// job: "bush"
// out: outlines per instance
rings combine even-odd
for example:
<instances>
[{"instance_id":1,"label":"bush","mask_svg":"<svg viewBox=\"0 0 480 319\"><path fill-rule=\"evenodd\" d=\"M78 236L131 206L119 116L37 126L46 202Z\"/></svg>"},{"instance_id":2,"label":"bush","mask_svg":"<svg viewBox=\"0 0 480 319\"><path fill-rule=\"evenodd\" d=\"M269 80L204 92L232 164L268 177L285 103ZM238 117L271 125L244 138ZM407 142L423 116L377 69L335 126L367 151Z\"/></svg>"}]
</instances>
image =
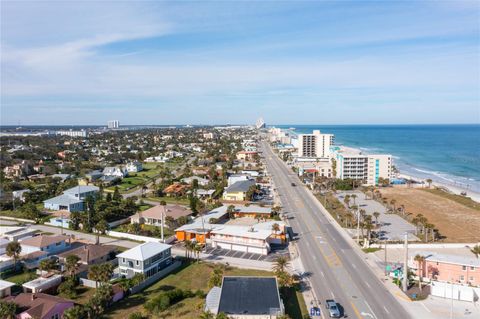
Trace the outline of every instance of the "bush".
<instances>
[{"instance_id":1,"label":"bush","mask_svg":"<svg viewBox=\"0 0 480 319\"><path fill-rule=\"evenodd\" d=\"M135 313L131 313L128 318L129 319L142 319L144 318L141 312L133 312Z\"/></svg>"},{"instance_id":2,"label":"bush","mask_svg":"<svg viewBox=\"0 0 480 319\"><path fill-rule=\"evenodd\" d=\"M177 303L186 298L190 298L196 295L190 290L175 289L170 291L164 292L160 294L146 303L143 307L150 313L155 313L162 312L168 309L172 305Z\"/></svg>"}]
</instances>

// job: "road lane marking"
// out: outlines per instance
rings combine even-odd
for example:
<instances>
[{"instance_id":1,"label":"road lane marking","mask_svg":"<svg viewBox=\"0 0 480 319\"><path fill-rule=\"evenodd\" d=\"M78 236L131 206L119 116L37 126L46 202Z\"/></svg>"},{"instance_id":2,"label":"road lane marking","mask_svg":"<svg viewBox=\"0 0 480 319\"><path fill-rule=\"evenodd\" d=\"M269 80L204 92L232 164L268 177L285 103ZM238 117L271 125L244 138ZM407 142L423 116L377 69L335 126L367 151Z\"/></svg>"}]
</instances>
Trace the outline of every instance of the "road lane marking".
<instances>
[{"instance_id":1,"label":"road lane marking","mask_svg":"<svg viewBox=\"0 0 480 319\"><path fill-rule=\"evenodd\" d=\"M371 290L371 287L366 280L365 283Z\"/></svg>"},{"instance_id":2,"label":"road lane marking","mask_svg":"<svg viewBox=\"0 0 480 319\"><path fill-rule=\"evenodd\" d=\"M419 303L427 310L427 311L431 313L431 310L422 302Z\"/></svg>"},{"instance_id":3,"label":"road lane marking","mask_svg":"<svg viewBox=\"0 0 480 319\"><path fill-rule=\"evenodd\" d=\"M385 306L383 307L386 313L390 314L390 313L386 307Z\"/></svg>"},{"instance_id":4,"label":"road lane marking","mask_svg":"<svg viewBox=\"0 0 480 319\"><path fill-rule=\"evenodd\" d=\"M351 264L354 269L356 269L357 268L355 264L351 263L353 264Z\"/></svg>"},{"instance_id":5,"label":"road lane marking","mask_svg":"<svg viewBox=\"0 0 480 319\"><path fill-rule=\"evenodd\" d=\"M335 298L335 296L333 292L331 290L331 295L334 300Z\"/></svg>"},{"instance_id":6,"label":"road lane marking","mask_svg":"<svg viewBox=\"0 0 480 319\"><path fill-rule=\"evenodd\" d=\"M325 273L324 275L323 271L320 271L320 272L323 278L324 277L325 279Z\"/></svg>"},{"instance_id":7,"label":"road lane marking","mask_svg":"<svg viewBox=\"0 0 480 319\"><path fill-rule=\"evenodd\" d=\"M378 318L377 317L372 309L366 300L365 299L365 303L371 312L373 314L374 318Z\"/></svg>"},{"instance_id":8,"label":"road lane marking","mask_svg":"<svg viewBox=\"0 0 480 319\"><path fill-rule=\"evenodd\" d=\"M361 319L362 317L360 314L360 313L352 301L350 302L353 309L357 317L357 318Z\"/></svg>"}]
</instances>

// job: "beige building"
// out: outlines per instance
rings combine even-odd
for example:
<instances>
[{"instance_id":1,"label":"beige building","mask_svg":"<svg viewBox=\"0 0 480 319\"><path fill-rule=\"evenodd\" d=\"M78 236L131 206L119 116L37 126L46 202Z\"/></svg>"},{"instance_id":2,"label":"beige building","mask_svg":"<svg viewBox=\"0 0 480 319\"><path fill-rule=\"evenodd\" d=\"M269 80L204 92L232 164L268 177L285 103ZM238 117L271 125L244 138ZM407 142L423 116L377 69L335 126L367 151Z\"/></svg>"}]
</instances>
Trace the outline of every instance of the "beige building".
<instances>
[{"instance_id":1,"label":"beige building","mask_svg":"<svg viewBox=\"0 0 480 319\"><path fill-rule=\"evenodd\" d=\"M333 144L334 138L334 134L323 134L318 130L314 130L312 134L302 134L298 135L299 142L298 149L298 157L321 158L325 158L330 156L330 148Z\"/></svg>"}]
</instances>

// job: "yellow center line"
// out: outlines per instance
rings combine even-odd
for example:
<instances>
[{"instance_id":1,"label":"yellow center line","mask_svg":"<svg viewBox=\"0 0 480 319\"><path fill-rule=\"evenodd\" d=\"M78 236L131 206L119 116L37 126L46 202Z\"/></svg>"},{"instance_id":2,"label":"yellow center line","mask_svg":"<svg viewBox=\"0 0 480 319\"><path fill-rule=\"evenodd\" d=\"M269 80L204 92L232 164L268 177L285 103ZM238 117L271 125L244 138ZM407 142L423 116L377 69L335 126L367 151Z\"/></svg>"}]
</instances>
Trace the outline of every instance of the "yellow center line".
<instances>
[{"instance_id":1,"label":"yellow center line","mask_svg":"<svg viewBox=\"0 0 480 319\"><path fill-rule=\"evenodd\" d=\"M358 310L352 301L350 302L353 309L355 313L358 318L362 318L362 317Z\"/></svg>"}]
</instances>

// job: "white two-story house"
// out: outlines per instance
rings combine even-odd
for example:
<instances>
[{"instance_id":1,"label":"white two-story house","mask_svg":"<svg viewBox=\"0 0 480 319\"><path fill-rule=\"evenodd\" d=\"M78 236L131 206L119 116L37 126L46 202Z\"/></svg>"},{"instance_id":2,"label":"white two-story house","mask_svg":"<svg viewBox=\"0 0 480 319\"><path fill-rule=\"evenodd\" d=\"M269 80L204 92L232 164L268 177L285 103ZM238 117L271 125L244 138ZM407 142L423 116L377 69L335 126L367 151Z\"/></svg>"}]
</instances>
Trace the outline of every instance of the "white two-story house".
<instances>
[{"instance_id":1,"label":"white two-story house","mask_svg":"<svg viewBox=\"0 0 480 319\"><path fill-rule=\"evenodd\" d=\"M147 242L137 246L117 255L120 274L125 276L127 278L131 278L137 273L141 273L147 278L154 275L172 263L171 249L171 245L164 244L156 242Z\"/></svg>"},{"instance_id":2,"label":"white two-story house","mask_svg":"<svg viewBox=\"0 0 480 319\"><path fill-rule=\"evenodd\" d=\"M50 199L44 201L44 208L51 210L66 210L70 212L83 211L84 209L84 203L85 199L89 196L94 196L99 190L99 188L95 186L91 186L79 185L64 191L63 194Z\"/></svg>"}]
</instances>

